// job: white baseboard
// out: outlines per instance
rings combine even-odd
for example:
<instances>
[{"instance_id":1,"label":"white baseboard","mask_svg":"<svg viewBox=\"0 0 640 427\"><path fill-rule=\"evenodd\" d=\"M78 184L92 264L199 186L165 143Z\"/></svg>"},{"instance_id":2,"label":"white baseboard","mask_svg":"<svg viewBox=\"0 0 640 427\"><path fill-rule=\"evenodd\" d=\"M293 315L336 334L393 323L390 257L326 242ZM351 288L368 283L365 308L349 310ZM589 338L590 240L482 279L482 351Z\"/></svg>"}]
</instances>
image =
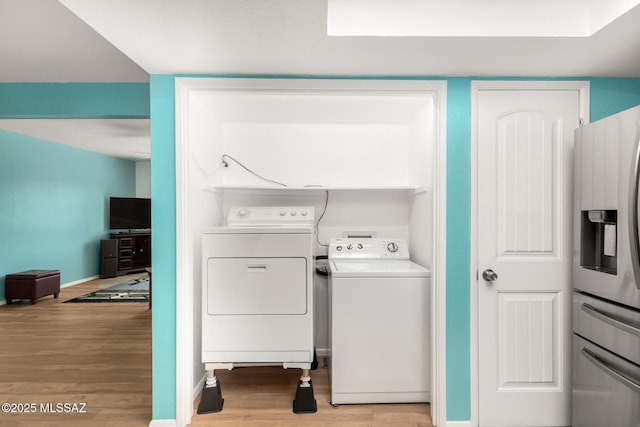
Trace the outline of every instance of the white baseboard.
<instances>
[{"instance_id":1,"label":"white baseboard","mask_svg":"<svg viewBox=\"0 0 640 427\"><path fill-rule=\"evenodd\" d=\"M177 427L177 423L175 419L172 420L166 419L162 420L153 420L149 423L149 427Z\"/></svg>"},{"instance_id":2,"label":"white baseboard","mask_svg":"<svg viewBox=\"0 0 640 427\"><path fill-rule=\"evenodd\" d=\"M446 427L471 427L471 421L447 421L446 423Z\"/></svg>"},{"instance_id":3,"label":"white baseboard","mask_svg":"<svg viewBox=\"0 0 640 427\"><path fill-rule=\"evenodd\" d=\"M193 390L192 395L192 401L195 402L196 398L203 388L206 380L206 371L205 373L202 377L198 382Z\"/></svg>"},{"instance_id":4,"label":"white baseboard","mask_svg":"<svg viewBox=\"0 0 640 427\"><path fill-rule=\"evenodd\" d=\"M72 286L78 284L97 279L101 278L100 277L99 275L94 275L96 276L92 276L75 281L66 283L65 284L61 284L61 288L64 288Z\"/></svg>"}]
</instances>

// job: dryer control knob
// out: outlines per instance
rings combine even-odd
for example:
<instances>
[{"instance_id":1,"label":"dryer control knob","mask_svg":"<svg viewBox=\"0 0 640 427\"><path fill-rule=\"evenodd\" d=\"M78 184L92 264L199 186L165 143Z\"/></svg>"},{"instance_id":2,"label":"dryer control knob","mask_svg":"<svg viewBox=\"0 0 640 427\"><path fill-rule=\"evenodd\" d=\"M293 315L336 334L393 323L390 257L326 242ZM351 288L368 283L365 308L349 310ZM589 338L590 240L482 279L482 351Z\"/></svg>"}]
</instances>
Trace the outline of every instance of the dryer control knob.
<instances>
[{"instance_id":1,"label":"dryer control knob","mask_svg":"<svg viewBox=\"0 0 640 427\"><path fill-rule=\"evenodd\" d=\"M394 253L398 251L398 246L396 242L391 242L387 244L387 250L392 253Z\"/></svg>"},{"instance_id":2,"label":"dryer control knob","mask_svg":"<svg viewBox=\"0 0 640 427\"><path fill-rule=\"evenodd\" d=\"M291 211L290 214L292 216L296 216L297 212L296 214L296 211Z\"/></svg>"},{"instance_id":3,"label":"dryer control knob","mask_svg":"<svg viewBox=\"0 0 640 427\"><path fill-rule=\"evenodd\" d=\"M342 249L343 249L341 245L337 245L339 246L336 246L336 250L338 251L342 251Z\"/></svg>"},{"instance_id":4,"label":"dryer control knob","mask_svg":"<svg viewBox=\"0 0 640 427\"><path fill-rule=\"evenodd\" d=\"M352 244L348 244L347 247L348 250L352 250L353 249L353 245Z\"/></svg>"},{"instance_id":5,"label":"dryer control knob","mask_svg":"<svg viewBox=\"0 0 640 427\"><path fill-rule=\"evenodd\" d=\"M239 210L236 215L238 216L236 217L242 218L249 217L250 213L250 211L246 209L241 209L243 210Z\"/></svg>"},{"instance_id":6,"label":"dryer control knob","mask_svg":"<svg viewBox=\"0 0 640 427\"><path fill-rule=\"evenodd\" d=\"M280 216L285 216L286 214L286 212L284 211L280 211Z\"/></svg>"},{"instance_id":7,"label":"dryer control knob","mask_svg":"<svg viewBox=\"0 0 640 427\"><path fill-rule=\"evenodd\" d=\"M307 211L302 211L301 214L303 216L307 216Z\"/></svg>"}]
</instances>

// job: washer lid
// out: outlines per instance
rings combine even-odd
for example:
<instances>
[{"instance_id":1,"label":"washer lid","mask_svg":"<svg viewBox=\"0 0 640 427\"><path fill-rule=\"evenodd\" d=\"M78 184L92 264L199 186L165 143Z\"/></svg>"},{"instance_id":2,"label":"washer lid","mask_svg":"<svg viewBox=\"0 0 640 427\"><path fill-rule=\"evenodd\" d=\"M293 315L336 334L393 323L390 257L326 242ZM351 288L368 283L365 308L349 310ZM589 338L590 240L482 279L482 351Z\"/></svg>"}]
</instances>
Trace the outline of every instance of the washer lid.
<instances>
[{"instance_id":1,"label":"washer lid","mask_svg":"<svg viewBox=\"0 0 640 427\"><path fill-rule=\"evenodd\" d=\"M393 261L381 260L359 260L355 261L330 261L331 275L334 277L430 277L431 271L409 260L397 260Z\"/></svg>"}]
</instances>

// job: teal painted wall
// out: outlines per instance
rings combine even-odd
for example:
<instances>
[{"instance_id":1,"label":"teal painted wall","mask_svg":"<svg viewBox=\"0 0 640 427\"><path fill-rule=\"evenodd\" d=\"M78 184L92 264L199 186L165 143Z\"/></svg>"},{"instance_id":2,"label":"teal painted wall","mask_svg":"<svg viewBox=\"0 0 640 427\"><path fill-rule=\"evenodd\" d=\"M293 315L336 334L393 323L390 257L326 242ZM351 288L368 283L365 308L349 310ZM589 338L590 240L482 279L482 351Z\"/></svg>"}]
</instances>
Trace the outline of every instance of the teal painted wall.
<instances>
[{"instance_id":1,"label":"teal painted wall","mask_svg":"<svg viewBox=\"0 0 640 427\"><path fill-rule=\"evenodd\" d=\"M470 220L470 116L471 112L470 85L473 78L447 78L447 304L447 419L451 421L470 420L470 329L469 306ZM154 244L153 255L154 272L162 256L166 276L158 286L154 280L154 385L154 419L170 419L175 417L175 209L175 182L172 175L175 162L174 115L174 76L151 76L152 120L152 185L154 209L153 226ZM640 104L640 79L598 79L591 80L591 121ZM156 305L156 298L162 298L163 309L159 310ZM541 80L528 78L517 78L521 80Z\"/></svg>"},{"instance_id":2,"label":"teal painted wall","mask_svg":"<svg viewBox=\"0 0 640 427\"><path fill-rule=\"evenodd\" d=\"M591 106L590 117L590 121L594 121L608 116L640 104L640 79L622 79L600 78L592 78L590 86Z\"/></svg>"},{"instance_id":3,"label":"teal painted wall","mask_svg":"<svg viewBox=\"0 0 640 427\"><path fill-rule=\"evenodd\" d=\"M106 196L112 195L135 196L135 163L11 132L0 130L0 299L4 299L5 274L24 270L46 268L61 269L61 283L72 282L99 274L99 240L108 236ZM149 85L141 83L0 83L0 118L120 118L124 117L149 118Z\"/></svg>"},{"instance_id":4,"label":"teal painted wall","mask_svg":"<svg viewBox=\"0 0 640 427\"><path fill-rule=\"evenodd\" d=\"M79 280L99 274L99 240L108 237L108 196L135 196L135 163L35 138L0 130L0 270L0 295L4 296L5 274L34 269L60 269L62 284Z\"/></svg>"},{"instance_id":5,"label":"teal painted wall","mask_svg":"<svg viewBox=\"0 0 640 427\"><path fill-rule=\"evenodd\" d=\"M470 237L470 121L471 117L470 84L471 80L467 78L448 79L447 88L447 246L446 332L447 354L446 367L447 389L447 420L470 420L470 389L469 385L470 371L470 350L469 345L470 317L469 305Z\"/></svg>"},{"instance_id":6,"label":"teal painted wall","mask_svg":"<svg viewBox=\"0 0 640 427\"><path fill-rule=\"evenodd\" d=\"M149 118L149 84L143 83L6 83L0 85L0 118L67 118L110 117Z\"/></svg>"},{"instance_id":7,"label":"teal painted wall","mask_svg":"<svg viewBox=\"0 0 640 427\"><path fill-rule=\"evenodd\" d=\"M152 154L151 169L152 231L153 301L152 334L152 362L153 370L152 379L153 387L152 396L154 420L167 419L176 419L176 355L175 351L176 341L176 236L175 135L175 92L174 77L155 75L150 78L151 90L151 150Z\"/></svg>"}]
</instances>

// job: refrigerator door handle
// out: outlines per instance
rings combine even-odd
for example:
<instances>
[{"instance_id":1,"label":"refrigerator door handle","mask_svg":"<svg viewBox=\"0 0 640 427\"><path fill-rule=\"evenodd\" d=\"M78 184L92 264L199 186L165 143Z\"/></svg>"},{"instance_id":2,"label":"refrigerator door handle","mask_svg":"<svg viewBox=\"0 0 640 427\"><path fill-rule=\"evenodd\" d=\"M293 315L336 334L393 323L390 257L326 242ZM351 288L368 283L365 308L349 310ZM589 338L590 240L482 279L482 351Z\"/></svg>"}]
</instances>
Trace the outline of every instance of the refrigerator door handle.
<instances>
[{"instance_id":1,"label":"refrigerator door handle","mask_svg":"<svg viewBox=\"0 0 640 427\"><path fill-rule=\"evenodd\" d=\"M594 353L586 348L582 348L581 354L584 356L595 365L610 376L633 390L637 393L640 393L640 383L639 383L628 377L623 373L614 368L608 364Z\"/></svg>"},{"instance_id":2,"label":"refrigerator door handle","mask_svg":"<svg viewBox=\"0 0 640 427\"><path fill-rule=\"evenodd\" d=\"M629 203L630 203L629 210L630 213L629 218L630 234L629 239L631 248L631 261L633 269L636 287L640 290L640 243L639 239L638 210L640 183L640 129L637 130L632 162L631 179Z\"/></svg>"},{"instance_id":3,"label":"refrigerator door handle","mask_svg":"<svg viewBox=\"0 0 640 427\"><path fill-rule=\"evenodd\" d=\"M640 337L640 328L617 319L605 312L598 309L587 303L583 303L581 307L582 311L621 330L625 331Z\"/></svg>"}]
</instances>

